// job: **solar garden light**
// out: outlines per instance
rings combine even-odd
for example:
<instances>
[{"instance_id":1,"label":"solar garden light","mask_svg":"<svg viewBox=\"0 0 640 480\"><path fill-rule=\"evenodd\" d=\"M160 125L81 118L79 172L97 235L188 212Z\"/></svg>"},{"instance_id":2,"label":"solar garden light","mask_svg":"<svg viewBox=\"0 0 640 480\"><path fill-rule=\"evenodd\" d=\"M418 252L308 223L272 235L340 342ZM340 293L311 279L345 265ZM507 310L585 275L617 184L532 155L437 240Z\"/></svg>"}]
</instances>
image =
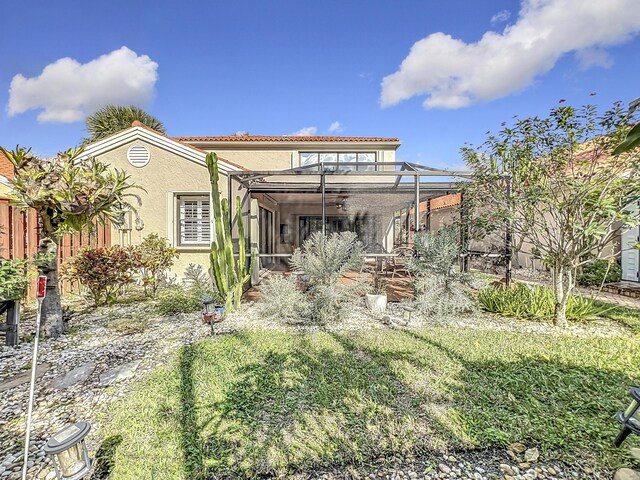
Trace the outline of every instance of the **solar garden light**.
<instances>
[{"instance_id":1,"label":"solar garden light","mask_svg":"<svg viewBox=\"0 0 640 480\"><path fill-rule=\"evenodd\" d=\"M622 429L616 438L614 444L618 448L630 433L634 433L640 436L640 388L636 387L631 387L630 392L632 399L630 404L625 411L619 411L615 418L621 423Z\"/></svg>"},{"instance_id":2,"label":"solar garden light","mask_svg":"<svg viewBox=\"0 0 640 480\"><path fill-rule=\"evenodd\" d=\"M207 299L202 301L202 305L203 303L202 315L203 322L213 325L215 323L221 321L224 314L225 310L224 306L216 303L215 299Z\"/></svg>"},{"instance_id":3,"label":"solar garden light","mask_svg":"<svg viewBox=\"0 0 640 480\"><path fill-rule=\"evenodd\" d=\"M60 480L78 480L83 478L90 472L92 465L92 460L89 456L85 441L85 437L89 433L91 426L85 422L78 422L66 427L48 440L45 445L43 451L52 459L57 479Z\"/></svg>"}]
</instances>

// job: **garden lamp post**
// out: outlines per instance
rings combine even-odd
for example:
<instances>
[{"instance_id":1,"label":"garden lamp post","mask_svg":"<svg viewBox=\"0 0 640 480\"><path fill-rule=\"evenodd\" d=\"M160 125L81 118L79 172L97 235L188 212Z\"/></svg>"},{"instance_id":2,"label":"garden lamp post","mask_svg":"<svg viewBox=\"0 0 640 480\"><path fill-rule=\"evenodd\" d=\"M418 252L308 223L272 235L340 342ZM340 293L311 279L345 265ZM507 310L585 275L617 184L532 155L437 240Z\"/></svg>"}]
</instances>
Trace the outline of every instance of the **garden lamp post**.
<instances>
[{"instance_id":1,"label":"garden lamp post","mask_svg":"<svg viewBox=\"0 0 640 480\"><path fill-rule=\"evenodd\" d=\"M83 478L90 472L92 465L85 442L85 437L89 433L91 426L85 422L78 422L66 427L48 440L44 448L44 452L51 458L55 471L58 480L78 480Z\"/></svg>"},{"instance_id":2,"label":"garden lamp post","mask_svg":"<svg viewBox=\"0 0 640 480\"><path fill-rule=\"evenodd\" d=\"M632 400L626 410L618 412L616 419L622 424L622 429L616 438L614 444L618 448L630 433L634 433L640 435L640 387L634 387L630 389L630 393Z\"/></svg>"}]
</instances>

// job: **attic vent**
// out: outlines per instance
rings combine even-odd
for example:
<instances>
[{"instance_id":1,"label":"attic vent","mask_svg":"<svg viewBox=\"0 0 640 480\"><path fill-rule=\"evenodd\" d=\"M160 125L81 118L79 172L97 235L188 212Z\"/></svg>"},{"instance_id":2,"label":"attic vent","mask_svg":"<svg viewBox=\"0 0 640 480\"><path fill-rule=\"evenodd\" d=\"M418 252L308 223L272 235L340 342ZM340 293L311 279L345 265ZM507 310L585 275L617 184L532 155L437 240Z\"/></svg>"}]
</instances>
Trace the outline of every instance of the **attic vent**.
<instances>
[{"instance_id":1,"label":"attic vent","mask_svg":"<svg viewBox=\"0 0 640 480\"><path fill-rule=\"evenodd\" d=\"M135 167L144 167L149 163L150 159L150 152L145 146L141 145L135 145L130 147L127 153L127 157L129 162Z\"/></svg>"}]
</instances>

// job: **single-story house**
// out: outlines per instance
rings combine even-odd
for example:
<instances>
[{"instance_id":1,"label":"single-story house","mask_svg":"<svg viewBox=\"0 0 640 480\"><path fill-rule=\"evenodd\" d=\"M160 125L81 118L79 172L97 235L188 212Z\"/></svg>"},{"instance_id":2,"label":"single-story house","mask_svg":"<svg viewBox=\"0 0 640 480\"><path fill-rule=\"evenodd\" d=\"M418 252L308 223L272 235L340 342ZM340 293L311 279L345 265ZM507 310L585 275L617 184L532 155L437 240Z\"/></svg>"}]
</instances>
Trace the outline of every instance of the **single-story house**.
<instances>
[{"instance_id":1,"label":"single-story house","mask_svg":"<svg viewBox=\"0 0 640 480\"><path fill-rule=\"evenodd\" d=\"M436 225L445 221L436 214L439 208L449 207L457 202L455 173L396 161L396 152L401 144L398 138L323 136L269 136L253 135L169 137L134 121L132 127L87 146L84 155L94 157L129 174L132 182L145 189L139 191L141 202L136 215L131 214L121 228L112 227L111 241L122 245L139 243L148 233L156 233L168 239L181 253L172 270L179 278L190 263L208 266L208 255L212 234L209 179L205 159L207 152L217 152L219 159L221 192L232 201L232 234L237 235L235 197L240 196L247 244L257 251L262 269L282 267L292 252L314 231L334 232L347 230L356 232L368 251L385 253L411 241L411 231L428 229L432 220Z\"/></svg>"}]
</instances>

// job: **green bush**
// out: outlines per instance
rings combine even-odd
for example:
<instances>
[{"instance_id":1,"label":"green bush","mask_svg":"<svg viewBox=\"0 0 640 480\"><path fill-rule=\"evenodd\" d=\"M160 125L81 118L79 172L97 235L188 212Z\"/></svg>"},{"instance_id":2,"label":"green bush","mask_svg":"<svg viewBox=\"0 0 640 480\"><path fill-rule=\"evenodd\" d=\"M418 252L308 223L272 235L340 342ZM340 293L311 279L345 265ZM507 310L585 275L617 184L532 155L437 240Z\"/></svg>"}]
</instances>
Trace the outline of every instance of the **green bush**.
<instances>
[{"instance_id":1,"label":"green bush","mask_svg":"<svg viewBox=\"0 0 640 480\"><path fill-rule=\"evenodd\" d=\"M612 263L607 260L602 260L602 259L583 266L580 273L576 277L577 284L583 286L600 286L603 282L606 283L619 282L622 277L622 270L620 265L616 260Z\"/></svg>"},{"instance_id":2,"label":"green bush","mask_svg":"<svg viewBox=\"0 0 640 480\"><path fill-rule=\"evenodd\" d=\"M147 291L147 287L151 287L151 292L155 296L159 287L166 275L168 271L173 265L175 259L179 257L177 250L171 246L166 238L162 238L157 234L153 233L145 237L140 245L133 247L137 257L139 272L146 295Z\"/></svg>"},{"instance_id":3,"label":"green bush","mask_svg":"<svg viewBox=\"0 0 640 480\"><path fill-rule=\"evenodd\" d=\"M201 310L203 298L199 294L198 292L181 288L174 288L164 292L160 297L157 304L157 309L158 313L165 316L170 315L174 315L180 313L189 313Z\"/></svg>"},{"instance_id":4,"label":"green bush","mask_svg":"<svg viewBox=\"0 0 640 480\"><path fill-rule=\"evenodd\" d=\"M274 274L264 281L259 287L261 294L260 300L257 304L258 312L265 317L279 319L289 322L299 322L309 316L310 310L310 303L305 294L298 288L296 279L291 276L287 276Z\"/></svg>"},{"instance_id":5,"label":"green bush","mask_svg":"<svg viewBox=\"0 0 640 480\"><path fill-rule=\"evenodd\" d=\"M123 287L134 282L137 268L137 259L132 249L116 245L108 248L85 247L75 256L63 262L60 269L61 277L76 283L85 290L95 305L99 305L113 302L117 294L121 291Z\"/></svg>"},{"instance_id":6,"label":"green bush","mask_svg":"<svg viewBox=\"0 0 640 480\"><path fill-rule=\"evenodd\" d=\"M8 260L0 259L0 299L7 299L16 300L22 298L25 294L28 283L28 274L27 274L29 262L26 260L18 260L14 259Z\"/></svg>"},{"instance_id":7,"label":"green bush","mask_svg":"<svg viewBox=\"0 0 640 480\"><path fill-rule=\"evenodd\" d=\"M511 288L505 287L488 287L479 291L478 298L481 308L492 313L528 319L548 319L554 317L554 295L551 288L543 286L531 286L519 283ZM590 298L579 295L569 297L567 308L567 319L571 321L583 321L599 317L606 313L609 307Z\"/></svg>"},{"instance_id":8,"label":"green bush","mask_svg":"<svg viewBox=\"0 0 640 480\"><path fill-rule=\"evenodd\" d=\"M414 240L415 256L410 258L407 266L415 276L414 286L416 294L414 306L422 313L439 317L457 315L473 312L476 308L475 301L471 293L474 281L473 276L468 273L459 271L454 267L460 255L459 233L456 228L448 226L443 228L436 233L424 232L417 233Z\"/></svg>"},{"instance_id":9,"label":"green bush","mask_svg":"<svg viewBox=\"0 0 640 480\"><path fill-rule=\"evenodd\" d=\"M360 270L362 266L362 252L363 248L355 233L351 232L334 233L329 236L324 236L320 231L311 235L300 248L295 251L290 262L293 268L304 272L309 278L309 287L304 294L305 306L300 307L307 319L314 323L323 324L329 321L340 321L347 314L349 305L353 304L354 300L364 294L363 284L359 281L344 283L340 283L340 277L347 272ZM286 295L282 292L273 292L277 295Z\"/></svg>"}]
</instances>

